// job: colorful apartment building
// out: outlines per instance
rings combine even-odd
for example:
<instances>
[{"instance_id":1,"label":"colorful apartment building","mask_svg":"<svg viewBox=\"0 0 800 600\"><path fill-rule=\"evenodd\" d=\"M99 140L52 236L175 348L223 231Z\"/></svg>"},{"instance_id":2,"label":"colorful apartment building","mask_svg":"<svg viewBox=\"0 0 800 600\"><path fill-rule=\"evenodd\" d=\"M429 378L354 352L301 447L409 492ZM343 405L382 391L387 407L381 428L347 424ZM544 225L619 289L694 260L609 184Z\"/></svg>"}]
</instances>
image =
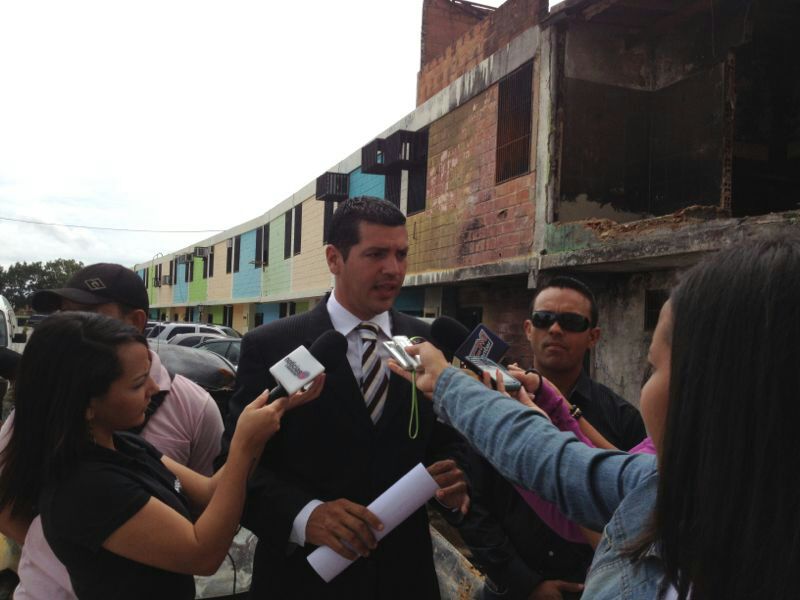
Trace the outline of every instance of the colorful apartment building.
<instances>
[{"instance_id":1,"label":"colorful apartment building","mask_svg":"<svg viewBox=\"0 0 800 600\"><path fill-rule=\"evenodd\" d=\"M591 285L598 296L603 339L587 361L592 374L636 403L646 350L661 303L680 271L708 252L752 236L796 229L800 218L800 62L784 59L798 53L794 33L800 25L800 4L787 0L721 2L626 0L568 0L549 9L544 0L510 0L495 10L466 0L424 0L416 110L262 216L183 249L134 267L149 285L153 318L224 323L241 331L314 306L333 285L324 260L325 226L338 201L367 194L394 202L407 214L410 245L408 273L397 308L417 316L453 315L468 325L483 321L511 344L512 357L527 365L530 352L521 329L534 288L555 274L574 273Z\"/></svg>"}]
</instances>

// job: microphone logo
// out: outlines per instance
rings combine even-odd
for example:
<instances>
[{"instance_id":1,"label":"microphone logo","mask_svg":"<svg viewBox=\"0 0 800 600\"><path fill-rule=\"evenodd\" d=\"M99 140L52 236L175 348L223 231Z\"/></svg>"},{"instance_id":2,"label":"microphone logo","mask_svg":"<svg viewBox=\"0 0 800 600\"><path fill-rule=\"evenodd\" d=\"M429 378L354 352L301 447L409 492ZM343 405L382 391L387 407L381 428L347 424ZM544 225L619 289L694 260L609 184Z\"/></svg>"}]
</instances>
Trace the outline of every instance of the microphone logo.
<instances>
[{"instance_id":1,"label":"microphone logo","mask_svg":"<svg viewBox=\"0 0 800 600\"><path fill-rule=\"evenodd\" d=\"M489 356L494 344L491 338L482 327L478 333L478 335L474 342L470 352L469 353L470 356L477 356L485 358Z\"/></svg>"},{"instance_id":2,"label":"microphone logo","mask_svg":"<svg viewBox=\"0 0 800 600\"><path fill-rule=\"evenodd\" d=\"M302 380L308 378L310 374L306 371L301 368L291 357L287 356L284 360L284 364L288 371L297 378Z\"/></svg>"}]
</instances>

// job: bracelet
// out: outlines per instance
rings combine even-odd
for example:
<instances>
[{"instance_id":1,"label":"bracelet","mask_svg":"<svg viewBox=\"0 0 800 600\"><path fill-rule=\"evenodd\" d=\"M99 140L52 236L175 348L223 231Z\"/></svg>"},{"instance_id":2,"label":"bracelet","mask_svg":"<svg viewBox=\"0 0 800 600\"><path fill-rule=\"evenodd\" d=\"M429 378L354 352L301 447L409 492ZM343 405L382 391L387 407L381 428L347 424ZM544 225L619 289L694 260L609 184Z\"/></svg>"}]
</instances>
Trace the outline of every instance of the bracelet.
<instances>
[{"instance_id":1,"label":"bracelet","mask_svg":"<svg viewBox=\"0 0 800 600\"><path fill-rule=\"evenodd\" d=\"M576 405L571 403L570 408L570 414L576 421L580 419L582 416L582 412L580 408Z\"/></svg>"},{"instance_id":2,"label":"bracelet","mask_svg":"<svg viewBox=\"0 0 800 600\"><path fill-rule=\"evenodd\" d=\"M540 372L534 368L530 368L525 371L526 375L531 373L536 374L539 378L539 383L537 389L531 393L535 396L539 394L541 390L543 385L544 379Z\"/></svg>"}]
</instances>

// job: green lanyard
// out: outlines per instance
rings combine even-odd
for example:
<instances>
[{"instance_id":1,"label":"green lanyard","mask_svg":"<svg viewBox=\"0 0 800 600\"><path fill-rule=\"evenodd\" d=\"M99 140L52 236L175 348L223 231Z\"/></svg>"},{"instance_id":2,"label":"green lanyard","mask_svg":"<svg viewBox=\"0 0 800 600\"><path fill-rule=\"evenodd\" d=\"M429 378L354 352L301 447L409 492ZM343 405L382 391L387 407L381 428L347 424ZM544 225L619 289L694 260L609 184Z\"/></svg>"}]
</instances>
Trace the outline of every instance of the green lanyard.
<instances>
[{"instance_id":1,"label":"green lanyard","mask_svg":"<svg viewBox=\"0 0 800 600\"><path fill-rule=\"evenodd\" d=\"M408 431L409 438L413 440L417 438L419 431L419 410L417 394L416 379L416 371L412 371L412 388L411 407Z\"/></svg>"}]
</instances>

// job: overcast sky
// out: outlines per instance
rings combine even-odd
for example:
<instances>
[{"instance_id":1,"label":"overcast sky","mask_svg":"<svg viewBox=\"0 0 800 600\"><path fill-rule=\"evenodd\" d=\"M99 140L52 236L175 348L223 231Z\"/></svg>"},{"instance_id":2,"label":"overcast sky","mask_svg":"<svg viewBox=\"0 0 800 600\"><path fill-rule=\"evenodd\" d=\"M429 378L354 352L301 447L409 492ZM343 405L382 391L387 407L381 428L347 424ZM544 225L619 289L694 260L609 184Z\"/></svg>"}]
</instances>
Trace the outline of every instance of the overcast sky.
<instances>
[{"instance_id":1,"label":"overcast sky","mask_svg":"<svg viewBox=\"0 0 800 600\"><path fill-rule=\"evenodd\" d=\"M422 0L350 0L330 1L207 0L65 1L0 0L0 264L61 258L129 264L148 261L158 252L170 253L214 233L137 233L28 224L8 219L97 227L169 230L223 230L264 213L414 109L419 56ZM498 6L502 1L482 0L486 4Z\"/></svg>"}]
</instances>

